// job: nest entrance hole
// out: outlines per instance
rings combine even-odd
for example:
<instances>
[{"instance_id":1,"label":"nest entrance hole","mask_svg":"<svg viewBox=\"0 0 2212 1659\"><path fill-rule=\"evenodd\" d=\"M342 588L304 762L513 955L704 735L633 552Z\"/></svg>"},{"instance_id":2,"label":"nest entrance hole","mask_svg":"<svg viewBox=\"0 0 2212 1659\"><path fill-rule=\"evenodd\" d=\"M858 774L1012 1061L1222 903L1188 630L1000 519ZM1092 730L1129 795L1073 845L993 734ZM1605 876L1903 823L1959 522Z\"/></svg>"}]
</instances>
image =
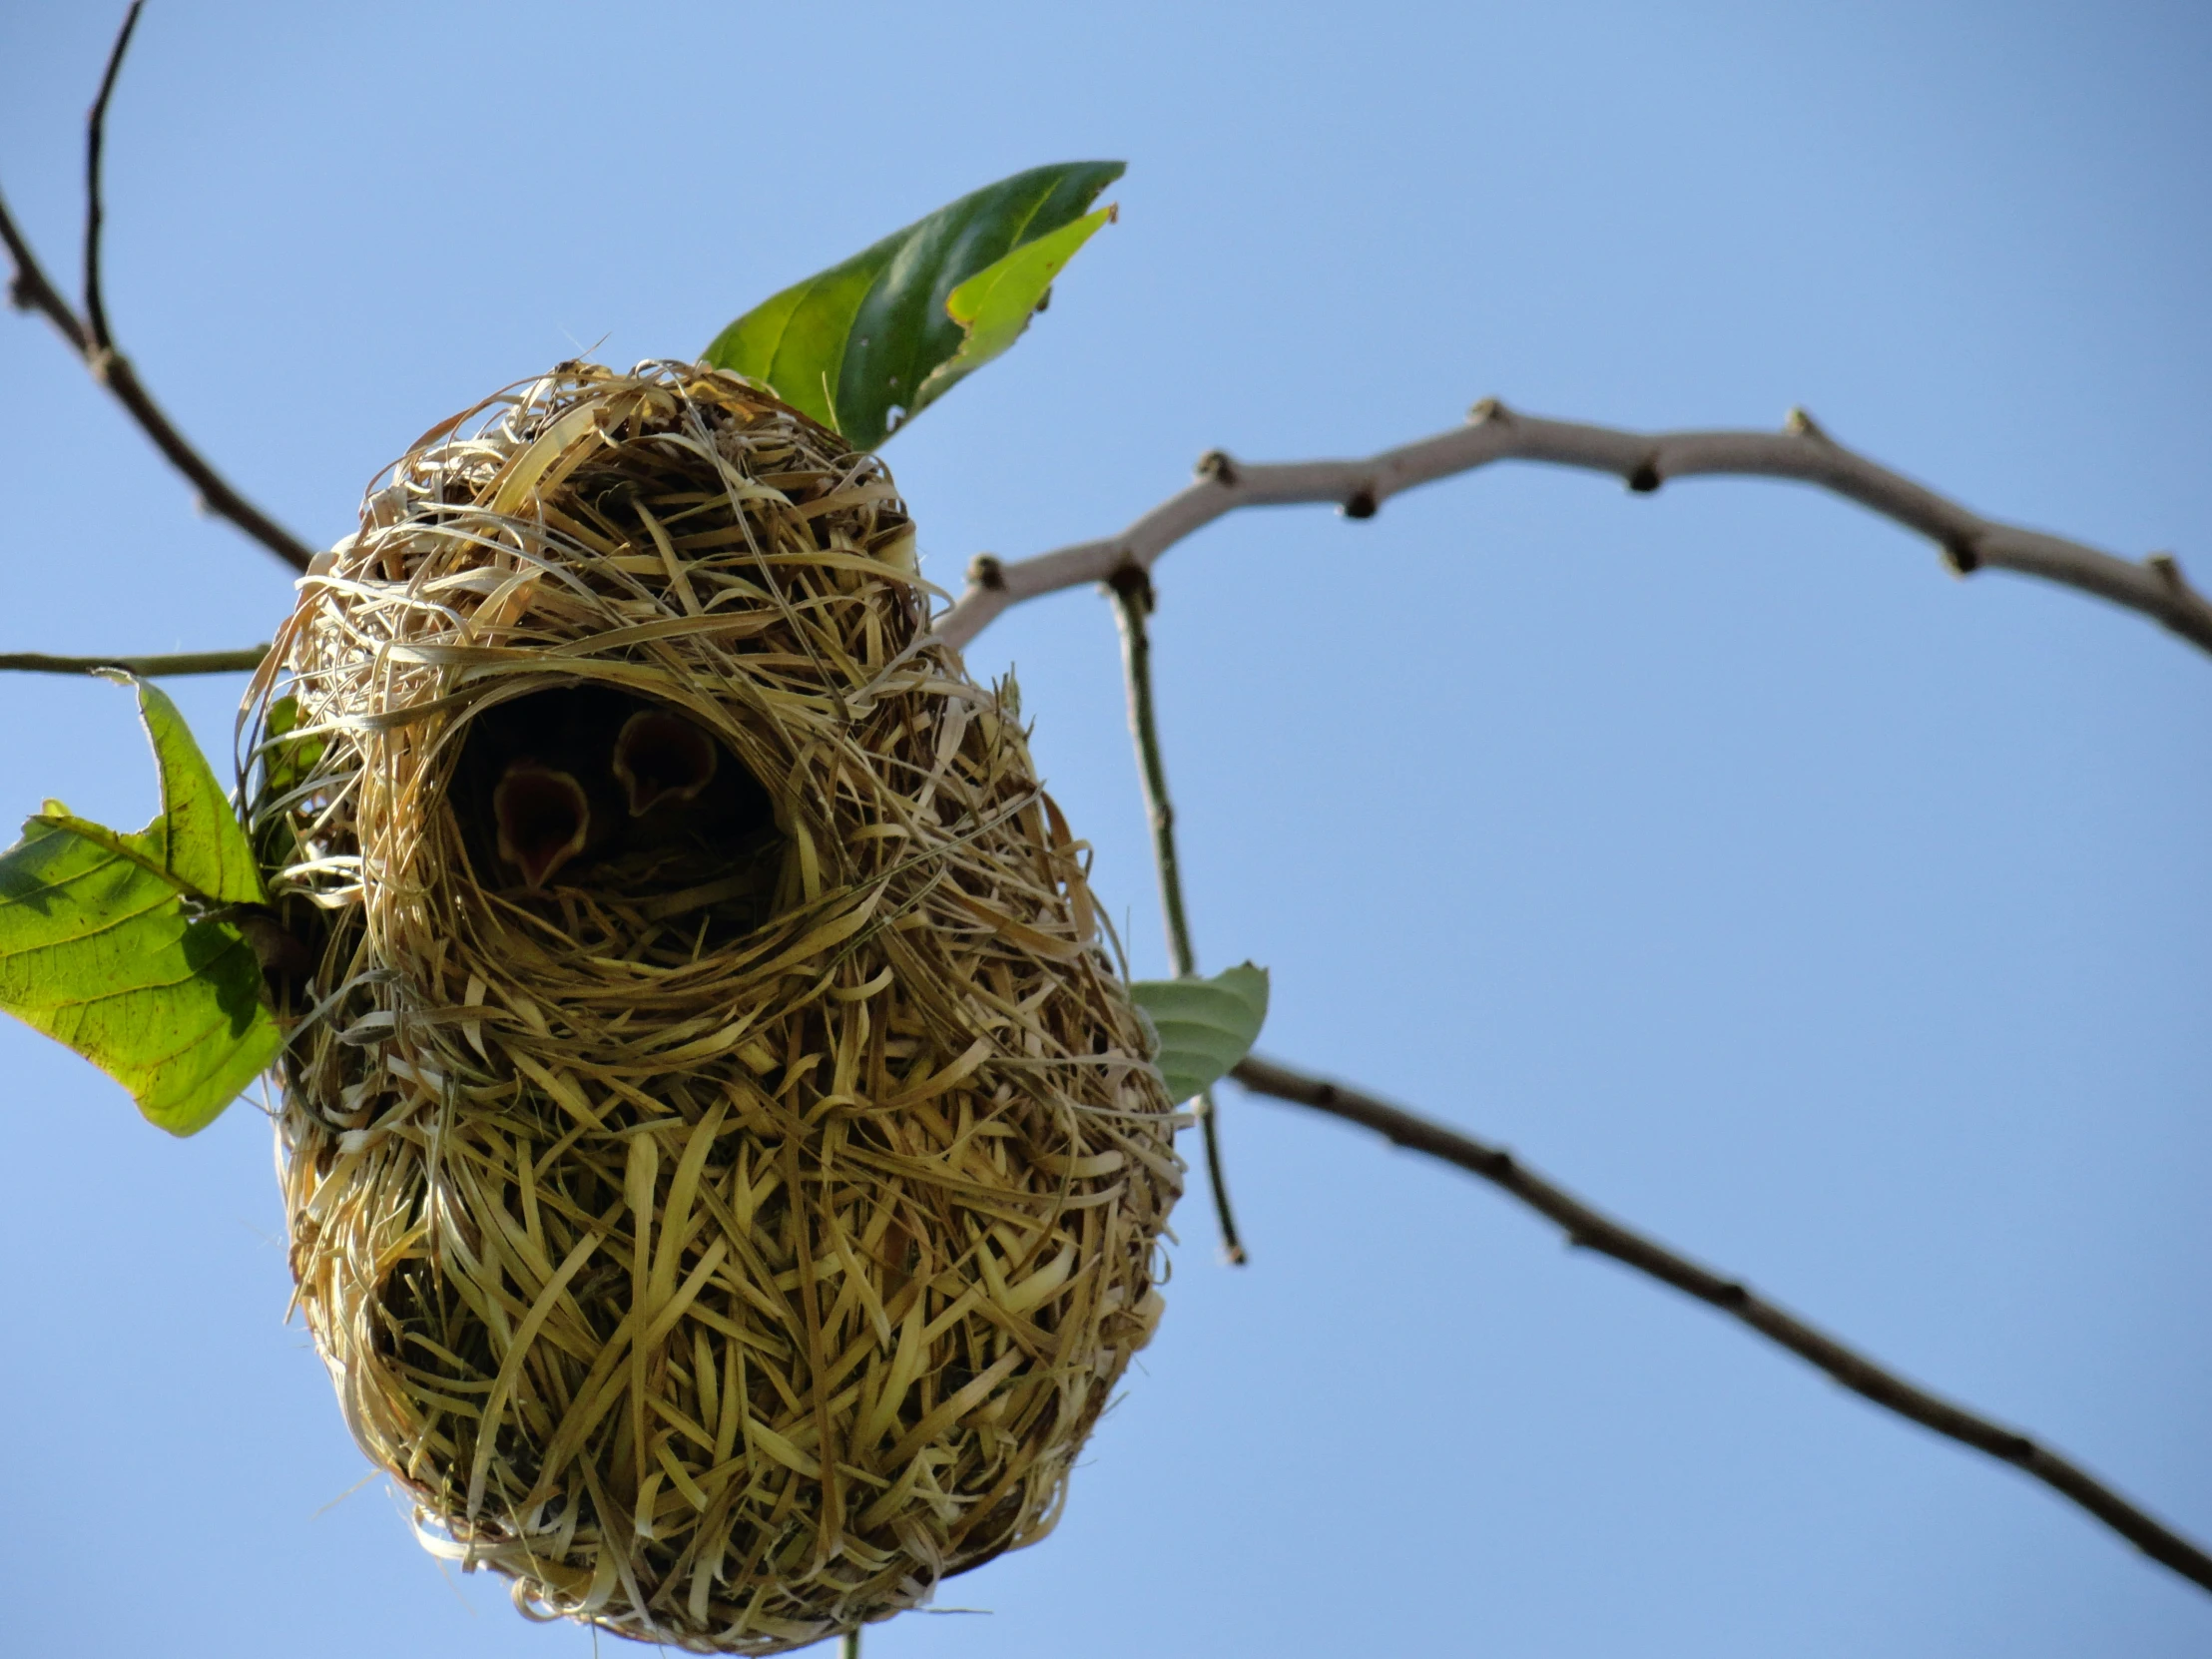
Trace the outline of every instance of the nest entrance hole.
<instances>
[{"instance_id":1,"label":"nest entrance hole","mask_svg":"<svg viewBox=\"0 0 2212 1659\"><path fill-rule=\"evenodd\" d=\"M640 931L682 931L692 951L755 928L774 914L787 839L778 827L771 793L720 739L672 705L628 692L591 684L562 684L489 703L470 716L445 793L474 883L499 901L551 919L582 904Z\"/></svg>"}]
</instances>

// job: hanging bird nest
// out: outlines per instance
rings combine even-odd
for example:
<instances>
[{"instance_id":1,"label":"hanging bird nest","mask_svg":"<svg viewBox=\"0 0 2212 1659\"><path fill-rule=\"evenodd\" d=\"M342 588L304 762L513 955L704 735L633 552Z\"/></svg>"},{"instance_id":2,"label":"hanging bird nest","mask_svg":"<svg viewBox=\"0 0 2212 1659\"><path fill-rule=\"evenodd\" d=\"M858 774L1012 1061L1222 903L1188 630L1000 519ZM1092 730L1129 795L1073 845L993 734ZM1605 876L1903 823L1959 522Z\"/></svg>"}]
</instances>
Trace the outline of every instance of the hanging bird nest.
<instances>
[{"instance_id":1,"label":"hanging bird nest","mask_svg":"<svg viewBox=\"0 0 2212 1659\"><path fill-rule=\"evenodd\" d=\"M1079 843L1035 779L1011 690L983 691L928 634L911 524L883 466L736 375L656 363L627 376L573 362L432 429L370 492L359 531L317 562L249 702L256 832L281 911L318 963L291 984L279 1150L298 1299L357 1441L410 1495L431 1548L511 1577L519 1607L697 1651L779 1653L922 1601L940 1579L1040 1537L1055 1521L1072 1460L1159 1313L1160 1237L1182 1173L1143 1026L1100 946Z\"/></svg>"}]
</instances>

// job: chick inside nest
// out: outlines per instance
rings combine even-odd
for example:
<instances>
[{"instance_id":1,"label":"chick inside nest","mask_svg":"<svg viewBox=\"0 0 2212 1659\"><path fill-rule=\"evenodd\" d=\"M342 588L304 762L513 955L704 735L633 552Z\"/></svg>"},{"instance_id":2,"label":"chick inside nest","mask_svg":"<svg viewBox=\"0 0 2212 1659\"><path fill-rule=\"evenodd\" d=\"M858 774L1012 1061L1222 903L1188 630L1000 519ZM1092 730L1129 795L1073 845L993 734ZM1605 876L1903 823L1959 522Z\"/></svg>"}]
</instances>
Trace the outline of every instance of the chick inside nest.
<instances>
[{"instance_id":1,"label":"chick inside nest","mask_svg":"<svg viewBox=\"0 0 2212 1659\"><path fill-rule=\"evenodd\" d=\"M769 791L720 742L682 714L654 700L602 686L575 685L528 692L485 706L468 724L446 795L469 871L478 888L522 924L559 925L605 936L619 915L633 959L672 965L768 919L789 839L778 830Z\"/></svg>"}]
</instances>

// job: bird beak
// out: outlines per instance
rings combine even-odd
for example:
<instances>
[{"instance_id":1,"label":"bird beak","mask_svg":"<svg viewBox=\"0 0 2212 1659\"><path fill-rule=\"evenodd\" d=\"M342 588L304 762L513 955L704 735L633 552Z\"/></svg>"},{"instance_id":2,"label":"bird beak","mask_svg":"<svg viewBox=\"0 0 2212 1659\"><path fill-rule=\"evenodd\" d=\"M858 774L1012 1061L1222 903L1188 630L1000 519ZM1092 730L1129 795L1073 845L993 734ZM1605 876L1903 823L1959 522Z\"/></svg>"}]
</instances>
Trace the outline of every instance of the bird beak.
<instances>
[{"instance_id":1,"label":"bird beak","mask_svg":"<svg viewBox=\"0 0 2212 1659\"><path fill-rule=\"evenodd\" d=\"M518 867L531 890L541 890L547 880L584 847L591 820L586 794L572 774L519 759L509 764L493 790L493 809L497 825L499 856Z\"/></svg>"},{"instance_id":2,"label":"bird beak","mask_svg":"<svg viewBox=\"0 0 2212 1659\"><path fill-rule=\"evenodd\" d=\"M666 800L685 804L695 799L714 777L717 766L717 745L703 730L679 716L660 711L641 711L631 716L620 730L612 754L611 768L627 793L630 816L638 818Z\"/></svg>"}]
</instances>

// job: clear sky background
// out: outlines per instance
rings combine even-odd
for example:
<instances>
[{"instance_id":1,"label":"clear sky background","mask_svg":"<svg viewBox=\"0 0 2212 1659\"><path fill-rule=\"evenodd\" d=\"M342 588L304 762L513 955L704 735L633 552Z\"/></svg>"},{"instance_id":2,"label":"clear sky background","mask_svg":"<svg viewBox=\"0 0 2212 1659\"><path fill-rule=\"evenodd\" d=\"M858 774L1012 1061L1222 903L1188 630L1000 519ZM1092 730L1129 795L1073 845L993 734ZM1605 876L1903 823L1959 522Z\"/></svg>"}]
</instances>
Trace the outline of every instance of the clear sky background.
<instances>
[{"instance_id":1,"label":"clear sky background","mask_svg":"<svg viewBox=\"0 0 2212 1659\"><path fill-rule=\"evenodd\" d=\"M1486 392L1538 413L1641 426L1775 425L1800 402L1839 436L1994 515L2212 570L2212 13L2189 3L1201 5L227 4L153 0L111 121L111 311L156 395L246 490L318 545L348 530L362 483L432 421L564 356L690 355L745 306L975 186L1047 159L1125 157L1121 222L1084 253L1029 338L887 446L937 579L1124 525L1216 445L1253 459L1355 454L1447 427ZM1263 1047L1465 1126L1941 1388L2047 1436L2200 1538L2211 1536L2212 661L2132 615L2001 574L1960 581L1898 528L1798 485L1691 480L1641 498L1602 478L1504 465L1394 500L1365 524L1316 508L1238 515L1159 568L1163 718L1204 964L1271 964L1277 1004ZM1336 1124L1229 1092L1225 1130L1253 1265L1219 1266L1211 1215L1186 1204L1167 1321L1081 1467L1055 1537L943 1588L947 1608L870 1632L869 1659L1012 1655L2175 1656L2212 1652L2212 1604L2023 1478L1876 1411L1707 1311L1591 1258L1476 1183ZM17 1026L0 1029L0 1619L9 1655L585 1656L589 1632L522 1622L493 1580L445 1581L347 1438L288 1295L267 1123L250 1108L179 1144L80 1060ZM286 573L190 498L40 322L0 315L0 649L199 650L264 640L290 599ZM969 655L978 675L1018 668L1039 756L1145 972L1164 966L1107 604L1077 591L1008 616ZM0 6L0 182L60 275L74 272L81 122L119 6L15 0ZM0 683L0 808L144 821L155 785L122 691L17 676ZM227 750L236 679L181 688L209 746Z\"/></svg>"}]
</instances>

